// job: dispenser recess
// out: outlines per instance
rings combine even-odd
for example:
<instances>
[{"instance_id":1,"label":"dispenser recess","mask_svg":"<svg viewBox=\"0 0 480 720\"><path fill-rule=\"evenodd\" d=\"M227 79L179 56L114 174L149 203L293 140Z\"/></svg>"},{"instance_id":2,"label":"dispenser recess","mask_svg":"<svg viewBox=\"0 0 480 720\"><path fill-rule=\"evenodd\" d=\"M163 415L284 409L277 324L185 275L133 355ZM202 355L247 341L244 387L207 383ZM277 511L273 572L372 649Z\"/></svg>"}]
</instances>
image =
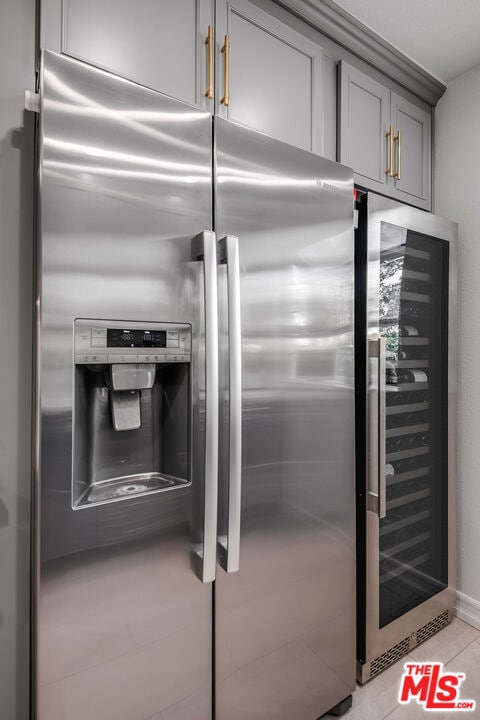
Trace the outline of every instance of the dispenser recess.
<instances>
[{"instance_id":1,"label":"dispenser recess","mask_svg":"<svg viewBox=\"0 0 480 720\"><path fill-rule=\"evenodd\" d=\"M191 327L187 324L78 319L74 323L74 380L72 508L80 509L187 486L190 482L191 391Z\"/></svg>"}]
</instances>

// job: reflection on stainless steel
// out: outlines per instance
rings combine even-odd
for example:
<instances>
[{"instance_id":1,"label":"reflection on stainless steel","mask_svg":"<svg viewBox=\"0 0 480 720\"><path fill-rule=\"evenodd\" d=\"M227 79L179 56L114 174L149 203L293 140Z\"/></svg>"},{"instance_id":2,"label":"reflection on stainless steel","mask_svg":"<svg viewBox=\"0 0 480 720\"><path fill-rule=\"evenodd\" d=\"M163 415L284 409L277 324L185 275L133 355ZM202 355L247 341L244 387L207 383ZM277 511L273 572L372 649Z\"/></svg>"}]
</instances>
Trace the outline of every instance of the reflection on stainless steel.
<instances>
[{"instance_id":1,"label":"reflection on stainless steel","mask_svg":"<svg viewBox=\"0 0 480 720\"><path fill-rule=\"evenodd\" d=\"M110 502L115 499L122 499L167 490L185 485L186 481L180 478L173 478L157 473L147 473L131 475L106 480L95 483L86 490L84 496L79 499L79 506L91 505L93 503Z\"/></svg>"},{"instance_id":2,"label":"reflection on stainless steel","mask_svg":"<svg viewBox=\"0 0 480 720\"><path fill-rule=\"evenodd\" d=\"M366 376L358 381L366 386L360 425L369 417L365 463L358 471L359 483L364 478L368 489L377 488L379 468L387 466L380 479L386 486L387 518L379 521L376 504L366 507L365 535L360 540L364 554L365 578L360 577L360 587L364 583L359 615L358 678L363 683L396 658L390 650L403 641L397 658L429 636L423 628L439 629L452 613L455 595L456 563L455 553L456 405L456 225L444 219L369 193L364 208L369 233L358 238L368 260L365 306L362 330L371 348L382 334L386 345L386 359L393 363L382 403L388 423L385 437L378 434L378 359L369 353ZM395 452L385 450L390 437L399 446ZM402 373L411 373L414 381L409 383L402 380ZM402 594L401 583L389 582L405 577ZM411 283L423 286L412 290Z\"/></svg>"},{"instance_id":3,"label":"reflection on stainless steel","mask_svg":"<svg viewBox=\"0 0 480 720\"><path fill-rule=\"evenodd\" d=\"M198 244L196 253L198 258L202 260L204 280L205 373L205 386L208 391L205 400L205 444L204 467L204 515L203 548L197 556L201 566L197 569L198 577L206 584L215 580L216 560L217 511L218 493L218 331L217 255L216 237L214 232L207 231L202 233L195 239Z\"/></svg>"},{"instance_id":4,"label":"reflection on stainless steel","mask_svg":"<svg viewBox=\"0 0 480 720\"><path fill-rule=\"evenodd\" d=\"M242 355L240 275L238 240L237 236L227 235L219 243L221 263L226 263L227 271L228 340L228 402L229 426L228 449L228 517L226 523L226 535L220 538L219 547L219 558L223 568L228 572L235 572L239 570L240 554L241 492L241 482L242 460L241 454L242 442Z\"/></svg>"},{"instance_id":5,"label":"reflection on stainless steel","mask_svg":"<svg viewBox=\"0 0 480 720\"><path fill-rule=\"evenodd\" d=\"M157 323L86 319L74 320L74 371L72 501L72 508L92 507L93 502L108 502L107 488L111 489L110 501L117 501L128 496L116 494L117 479L126 475L135 476L150 473L172 476L178 479L174 487L184 486L191 481L191 467L189 446L191 433L191 326L183 323Z\"/></svg>"},{"instance_id":6,"label":"reflection on stainless steel","mask_svg":"<svg viewBox=\"0 0 480 720\"><path fill-rule=\"evenodd\" d=\"M216 233L212 229L212 117L90 66L48 52L43 55L41 89L40 166L39 465L37 479L40 506L36 630L37 720L83 720L212 719L212 580L216 577L216 712L218 719L313 720L349 695L354 688L353 293L353 180L352 171L216 118ZM217 238L224 237L225 265L217 255ZM216 568L217 539L227 554ZM182 327L189 344L181 350Z\"/></svg>"},{"instance_id":7,"label":"reflection on stainless steel","mask_svg":"<svg viewBox=\"0 0 480 720\"><path fill-rule=\"evenodd\" d=\"M124 80L67 58L45 52L42 66L40 149L40 367L40 466L37 480L40 503L38 549L36 701L37 720L71 720L100 717L106 720L140 720L160 714L168 719L193 697L203 718L211 715L211 586L201 584L192 571L192 548L203 542L203 516L205 433L205 387L201 265L192 253L192 239L211 225L211 118ZM115 432L109 403L109 359L103 368L74 356L74 320L80 318L150 323L185 323L192 327L192 365L155 362L155 380L151 388L140 389L141 428ZM82 512L72 510L72 469L74 505L86 503ZM190 422L185 416L188 402L193 413Z\"/></svg>"},{"instance_id":8,"label":"reflection on stainless steel","mask_svg":"<svg viewBox=\"0 0 480 720\"><path fill-rule=\"evenodd\" d=\"M354 690L354 499L353 448L353 183L351 171L217 118L215 122L217 153L216 232L219 237L232 233L239 239L242 346L242 481L240 570L234 574L216 573L216 709L218 720L245 720L248 716L275 720L309 720L318 717ZM226 535L228 515L229 359L228 324L225 310L228 288L224 272L219 272L220 309L221 404L220 535Z\"/></svg>"}]
</instances>

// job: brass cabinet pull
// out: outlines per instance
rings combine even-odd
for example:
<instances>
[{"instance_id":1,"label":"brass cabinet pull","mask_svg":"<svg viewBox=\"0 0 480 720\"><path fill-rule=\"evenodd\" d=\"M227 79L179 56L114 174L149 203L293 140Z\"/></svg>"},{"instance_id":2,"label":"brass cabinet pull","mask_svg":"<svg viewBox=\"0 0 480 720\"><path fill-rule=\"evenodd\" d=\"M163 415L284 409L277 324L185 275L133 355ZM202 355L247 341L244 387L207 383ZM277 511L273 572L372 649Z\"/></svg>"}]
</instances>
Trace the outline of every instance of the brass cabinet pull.
<instances>
[{"instance_id":1,"label":"brass cabinet pull","mask_svg":"<svg viewBox=\"0 0 480 720\"><path fill-rule=\"evenodd\" d=\"M388 167L385 172L386 175L393 177L393 169L392 165L393 155L393 135L394 131L392 126L390 126L389 131L385 135L386 138L389 139L388 150Z\"/></svg>"},{"instance_id":2,"label":"brass cabinet pull","mask_svg":"<svg viewBox=\"0 0 480 720\"><path fill-rule=\"evenodd\" d=\"M394 142L397 142L397 171L391 176L401 180L401 132L399 129L397 135L393 138Z\"/></svg>"},{"instance_id":3,"label":"brass cabinet pull","mask_svg":"<svg viewBox=\"0 0 480 720\"><path fill-rule=\"evenodd\" d=\"M214 97L213 81L214 71L214 45L213 26L209 24L208 29L208 33L204 43L208 46L208 87L204 95L211 101Z\"/></svg>"},{"instance_id":4,"label":"brass cabinet pull","mask_svg":"<svg viewBox=\"0 0 480 720\"><path fill-rule=\"evenodd\" d=\"M224 55L224 95L220 102L227 107L229 104L229 82L230 48L230 39L228 34L226 34L224 44L221 51Z\"/></svg>"}]
</instances>

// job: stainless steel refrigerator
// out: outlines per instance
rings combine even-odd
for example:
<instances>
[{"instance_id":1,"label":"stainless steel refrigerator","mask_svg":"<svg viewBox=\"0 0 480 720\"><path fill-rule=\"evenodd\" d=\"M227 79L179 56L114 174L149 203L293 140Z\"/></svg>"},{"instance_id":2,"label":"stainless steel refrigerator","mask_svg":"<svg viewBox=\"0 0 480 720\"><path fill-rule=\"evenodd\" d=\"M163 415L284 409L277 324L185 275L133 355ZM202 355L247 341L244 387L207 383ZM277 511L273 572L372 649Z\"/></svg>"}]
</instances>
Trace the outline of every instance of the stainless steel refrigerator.
<instances>
[{"instance_id":1,"label":"stainless steel refrigerator","mask_svg":"<svg viewBox=\"0 0 480 720\"><path fill-rule=\"evenodd\" d=\"M358 589L358 680L365 683L450 622L455 596L456 562L455 524L456 434L456 223L367 192L359 201L359 226L356 239L356 336L358 545L357 569Z\"/></svg>"},{"instance_id":2,"label":"stainless steel refrigerator","mask_svg":"<svg viewBox=\"0 0 480 720\"><path fill-rule=\"evenodd\" d=\"M45 51L42 58L39 139L38 347L33 682L36 720L292 720L314 720L334 706L343 711L354 688L354 589L353 178L350 170L195 109L81 62Z\"/></svg>"}]
</instances>

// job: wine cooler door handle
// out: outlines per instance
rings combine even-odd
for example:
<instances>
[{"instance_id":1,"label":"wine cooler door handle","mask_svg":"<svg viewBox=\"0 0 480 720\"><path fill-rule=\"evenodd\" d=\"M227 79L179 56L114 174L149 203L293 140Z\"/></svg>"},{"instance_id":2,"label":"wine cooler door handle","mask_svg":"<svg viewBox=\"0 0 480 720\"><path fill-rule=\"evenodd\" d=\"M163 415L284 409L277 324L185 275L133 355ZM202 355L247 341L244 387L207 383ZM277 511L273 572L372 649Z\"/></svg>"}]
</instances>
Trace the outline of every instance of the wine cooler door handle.
<instances>
[{"instance_id":1,"label":"wine cooler door handle","mask_svg":"<svg viewBox=\"0 0 480 720\"><path fill-rule=\"evenodd\" d=\"M377 338L368 341L368 358L370 369L369 373L368 406L368 468L367 509L382 518L386 516L386 363L386 343L385 338Z\"/></svg>"},{"instance_id":2,"label":"wine cooler door handle","mask_svg":"<svg viewBox=\"0 0 480 720\"><path fill-rule=\"evenodd\" d=\"M386 338L380 337L378 341L379 346L378 351L378 480L378 514L380 519L385 518L387 513L386 508Z\"/></svg>"},{"instance_id":3,"label":"wine cooler door handle","mask_svg":"<svg viewBox=\"0 0 480 720\"><path fill-rule=\"evenodd\" d=\"M199 552L201 562L198 574L203 583L214 582L216 567L217 521L218 478L218 432L219 428L218 413L219 392L218 387L218 319L216 234L211 231L204 231L198 236L197 259L203 260L204 286L205 346L205 444L204 467L204 503L203 546Z\"/></svg>"},{"instance_id":4,"label":"wine cooler door handle","mask_svg":"<svg viewBox=\"0 0 480 720\"><path fill-rule=\"evenodd\" d=\"M229 389L229 426L228 481L228 510L226 538L219 539L219 552L220 564L229 574L239 570L240 544L241 502L242 410L242 375L241 352L240 278L238 238L228 234L219 242L220 262L225 263L227 268L228 327Z\"/></svg>"}]
</instances>

